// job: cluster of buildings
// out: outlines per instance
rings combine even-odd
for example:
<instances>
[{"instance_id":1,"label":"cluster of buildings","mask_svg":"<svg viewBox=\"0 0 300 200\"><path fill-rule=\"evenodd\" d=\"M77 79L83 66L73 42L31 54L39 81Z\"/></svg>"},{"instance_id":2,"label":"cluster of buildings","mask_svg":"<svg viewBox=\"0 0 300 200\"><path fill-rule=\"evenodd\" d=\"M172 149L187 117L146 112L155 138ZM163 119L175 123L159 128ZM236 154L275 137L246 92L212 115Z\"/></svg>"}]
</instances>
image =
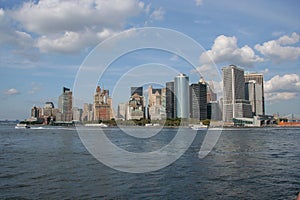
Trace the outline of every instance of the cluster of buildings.
<instances>
[{"instance_id":1,"label":"cluster of buildings","mask_svg":"<svg viewBox=\"0 0 300 200\"><path fill-rule=\"evenodd\" d=\"M245 74L243 69L230 65L222 69L223 79L223 97L218 100L212 82L208 83L202 78L196 83L189 84L189 77L184 74L177 75L174 80L166 83L165 87L161 88L154 88L150 85L148 86L147 97L144 96L143 87L131 87L130 92L130 98L124 103L119 103L116 115L113 110L112 99L109 95L109 90L101 89L98 85L94 95L93 104L87 103L83 104L83 109L72 107L72 93L69 89L64 87L62 93L59 97L58 102L58 108L55 108L53 102L46 102L43 108L33 106L31 110L31 118L26 120L41 121L46 124L75 121L82 122L95 122L104 121L112 119L127 120L133 120L148 119L152 120L173 119L179 118L184 119L206 120L221 121L230 124L243 125L247 124L260 125L264 123L272 123L270 117L265 115L263 75L257 73Z\"/></svg>"}]
</instances>

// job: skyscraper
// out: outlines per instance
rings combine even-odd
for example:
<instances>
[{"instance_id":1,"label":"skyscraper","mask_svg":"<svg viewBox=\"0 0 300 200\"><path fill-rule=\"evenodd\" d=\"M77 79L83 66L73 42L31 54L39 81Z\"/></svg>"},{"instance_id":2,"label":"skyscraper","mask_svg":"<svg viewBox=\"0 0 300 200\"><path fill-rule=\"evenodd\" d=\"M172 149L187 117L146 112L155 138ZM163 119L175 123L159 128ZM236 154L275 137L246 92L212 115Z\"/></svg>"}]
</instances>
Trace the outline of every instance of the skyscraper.
<instances>
[{"instance_id":1,"label":"skyscraper","mask_svg":"<svg viewBox=\"0 0 300 200\"><path fill-rule=\"evenodd\" d=\"M180 118L188 119L189 117L189 77L184 74L180 74L174 78L175 97L176 101L176 115L179 119Z\"/></svg>"},{"instance_id":2,"label":"skyscraper","mask_svg":"<svg viewBox=\"0 0 300 200\"><path fill-rule=\"evenodd\" d=\"M139 120L140 119L145 118L145 103L143 93L143 88L141 87L131 87L131 95L130 99L128 103L128 107L126 115L127 116L126 119L128 120L135 119Z\"/></svg>"},{"instance_id":3,"label":"skyscraper","mask_svg":"<svg viewBox=\"0 0 300 200\"><path fill-rule=\"evenodd\" d=\"M203 78L201 78L198 83L190 85L190 117L196 119L203 120L207 119L207 85Z\"/></svg>"},{"instance_id":4,"label":"skyscraper","mask_svg":"<svg viewBox=\"0 0 300 200\"><path fill-rule=\"evenodd\" d=\"M163 107L162 102L163 104L163 98L162 89L156 89L154 88L150 85L148 88L148 118L152 120L158 120L162 119L164 114L162 111L163 111Z\"/></svg>"},{"instance_id":5,"label":"skyscraper","mask_svg":"<svg viewBox=\"0 0 300 200\"><path fill-rule=\"evenodd\" d=\"M252 107L252 111L253 115L265 115L264 93L263 76L263 74L253 73L249 74L245 74L244 76L245 80L245 96L246 100L249 100Z\"/></svg>"},{"instance_id":6,"label":"skyscraper","mask_svg":"<svg viewBox=\"0 0 300 200\"><path fill-rule=\"evenodd\" d=\"M103 89L101 90L100 86L97 86L96 91L96 92L94 95L94 102L93 106L94 112L94 119L95 121L102 120L108 120L111 118L112 108L112 102L110 97L109 96L109 90L105 90Z\"/></svg>"},{"instance_id":7,"label":"skyscraper","mask_svg":"<svg viewBox=\"0 0 300 200\"><path fill-rule=\"evenodd\" d=\"M167 82L166 85L166 117L169 119L174 119L176 117L175 104L175 96L174 92L175 94L174 87L174 82Z\"/></svg>"},{"instance_id":8,"label":"skyscraper","mask_svg":"<svg viewBox=\"0 0 300 200\"><path fill-rule=\"evenodd\" d=\"M233 118L252 117L251 106L249 102L250 101L245 100L245 87L244 74L244 70L233 65L231 65L226 67L222 68L223 76L223 121L228 122L228 121L232 121Z\"/></svg>"},{"instance_id":9,"label":"skyscraper","mask_svg":"<svg viewBox=\"0 0 300 200\"><path fill-rule=\"evenodd\" d=\"M72 93L69 88L63 87L63 92L59 97L58 106L59 110L62 115L61 120L64 121L72 121Z\"/></svg>"},{"instance_id":10,"label":"skyscraper","mask_svg":"<svg viewBox=\"0 0 300 200\"><path fill-rule=\"evenodd\" d=\"M93 105L94 104L84 103L83 108L83 112L81 118L81 120L85 122L88 121L92 121L93 119Z\"/></svg>"}]
</instances>

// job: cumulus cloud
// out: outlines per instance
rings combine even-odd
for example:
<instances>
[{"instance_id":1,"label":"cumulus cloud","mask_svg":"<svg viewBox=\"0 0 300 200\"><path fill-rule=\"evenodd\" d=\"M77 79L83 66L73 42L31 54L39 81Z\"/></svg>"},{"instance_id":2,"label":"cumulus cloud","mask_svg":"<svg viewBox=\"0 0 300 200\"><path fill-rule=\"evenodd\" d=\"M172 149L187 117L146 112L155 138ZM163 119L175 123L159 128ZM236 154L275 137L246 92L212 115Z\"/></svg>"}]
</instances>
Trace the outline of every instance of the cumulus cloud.
<instances>
[{"instance_id":1,"label":"cumulus cloud","mask_svg":"<svg viewBox=\"0 0 300 200\"><path fill-rule=\"evenodd\" d=\"M220 73L219 75L219 71L218 69L215 65L209 64L205 64L200 66L199 66L192 70L191 73L198 73L202 76L209 80L219 80L221 77Z\"/></svg>"},{"instance_id":2,"label":"cumulus cloud","mask_svg":"<svg viewBox=\"0 0 300 200\"><path fill-rule=\"evenodd\" d=\"M230 64L234 64L238 65L251 67L255 63L264 61L264 59L256 55L252 48L246 45L240 48L237 44L237 38L235 37L228 37L223 35L219 35L215 40L213 45L211 49L201 54L200 59L201 64L206 64L211 62L211 60L216 63L221 63L225 62Z\"/></svg>"},{"instance_id":3,"label":"cumulus cloud","mask_svg":"<svg viewBox=\"0 0 300 200\"><path fill-rule=\"evenodd\" d=\"M272 40L264 43L261 45L259 44L255 45L255 49L265 56L273 61L278 62L288 60L295 60L299 58L300 56L300 47L298 46L291 46L298 43L300 39L300 35L294 32L290 35L292 36L283 36L276 40Z\"/></svg>"},{"instance_id":4,"label":"cumulus cloud","mask_svg":"<svg viewBox=\"0 0 300 200\"><path fill-rule=\"evenodd\" d=\"M203 0L195 0L196 7L197 6L201 6L203 4Z\"/></svg>"},{"instance_id":5,"label":"cumulus cloud","mask_svg":"<svg viewBox=\"0 0 300 200\"><path fill-rule=\"evenodd\" d=\"M272 78L268 81L266 81L264 85L265 89L265 92L283 92L292 91L290 92L300 91L300 80L299 75L295 74L286 74L282 76L277 75Z\"/></svg>"},{"instance_id":6,"label":"cumulus cloud","mask_svg":"<svg viewBox=\"0 0 300 200\"><path fill-rule=\"evenodd\" d=\"M66 31L63 35L59 36L43 36L37 39L36 44L36 45L43 53L52 51L64 53L73 53L83 49L89 45L95 44L96 42L104 39L109 36L110 36L110 32L105 30L103 32L95 33L87 31L85 32L80 32Z\"/></svg>"},{"instance_id":7,"label":"cumulus cloud","mask_svg":"<svg viewBox=\"0 0 300 200\"><path fill-rule=\"evenodd\" d=\"M282 92L278 93L266 93L265 95L265 99L268 101L273 101L288 100L296 98L297 94L292 92Z\"/></svg>"},{"instance_id":8,"label":"cumulus cloud","mask_svg":"<svg viewBox=\"0 0 300 200\"><path fill-rule=\"evenodd\" d=\"M32 82L30 86L31 86L31 90L27 92L30 94L35 94L39 91L41 90L41 84L34 82Z\"/></svg>"},{"instance_id":9,"label":"cumulus cloud","mask_svg":"<svg viewBox=\"0 0 300 200\"><path fill-rule=\"evenodd\" d=\"M277 100L286 100L290 99L295 98L300 91L300 79L299 75L295 74L286 74L282 76L277 75L272 78L268 81L265 81L264 86L266 100L272 101Z\"/></svg>"},{"instance_id":10,"label":"cumulus cloud","mask_svg":"<svg viewBox=\"0 0 300 200\"><path fill-rule=\"evenodd\" d=\"M95 28L99 27L102 28L107 26L112 27L121 27L127 19L138 14L143 8L144 4L136 0L112 0L108 1L102 0L74 0L70 1L60 0L44 0L37 3L31 2L24 3L22 8L13 12L13 17L24 25L25 28L29 31L41 34L55 33L68 30L69 31L79 31L86 27Z\"/></svg>"},{"instance_id":11,"label":"cumulus cloud","mask_svg":"<svg viewBox=\"0 0 300 200\"><path fill-rule=\"evenodd\" d=\"M14 88L11 88L6 90L5 89L4 94L9 95L16 95L21 93L16 89Z\"/></svg>"},{"instance_id":12,"label":"cumulus cloud","mask_svg":"<svg viewBox=\"0 0 300 200\"><path fill-rule=\"evenodd\" d=\"M145 9L143 1L135 0L112 0L108 1L104 0L45 0L36 2L32 1L23 3L22 7L13 10L9 10L10 17L19 23L23 31L24 35L29 33L35 35L35 41L30 41L43 52L48 52L53 51L57 52L70 53L77 52L90 46L94 45L112 35L123 30L126 24L130 18L136 16ZM155 16L159 18L159 11Z\"/></svg>"},{"instance_id":13,"label":"cumulus cloud","mask_svg":"<svg viewBox=\"0 0 300 200\"><path fill-rule=\"evenodd\" d=\"M162 7L159 8L153 11L151 15L150 16L151 19L156 20L162 20L164 19L165 11Z\"/></svg>"}]
</instances>

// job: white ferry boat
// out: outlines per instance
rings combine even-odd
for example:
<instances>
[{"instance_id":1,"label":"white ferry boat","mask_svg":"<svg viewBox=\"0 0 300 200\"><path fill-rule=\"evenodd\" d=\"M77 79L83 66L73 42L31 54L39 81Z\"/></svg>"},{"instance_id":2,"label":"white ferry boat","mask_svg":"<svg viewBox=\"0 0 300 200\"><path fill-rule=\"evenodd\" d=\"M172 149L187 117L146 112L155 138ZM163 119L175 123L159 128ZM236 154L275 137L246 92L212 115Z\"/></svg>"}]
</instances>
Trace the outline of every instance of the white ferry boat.
<instances>
[{"instance_id":1,"label":"white ferry boat","mask_svg":"<svg viewBox=\"0 0 300 200\"><path fill-rule=\"evenodd\" d=\"M85 124L85 126L90 127L98 127L105 128L109 126L103 123L99 123L101 124Z\"/></svg>"},{"instance_id":2,"label":"white ferry boat","mask_svg":"<svg viewBox=\"0 0 300 200\"><path fill-rule=\"evenodd\" d=\"M207 125L199 124L195 125L197 124L195 124L190 127L194 130L207 130L208 128L208 126Z\"/></svg>"},{"instance_id":3,"label":"white ferry boat","mask_svg":"<svg viewBox=\"0 0 300 200\"><path fill-rule=\"evenodd\" d=\"M18 124L14 127L17 129L26 129L30 128L30 126L26 124Z\"/></svg>"}]
</instances>

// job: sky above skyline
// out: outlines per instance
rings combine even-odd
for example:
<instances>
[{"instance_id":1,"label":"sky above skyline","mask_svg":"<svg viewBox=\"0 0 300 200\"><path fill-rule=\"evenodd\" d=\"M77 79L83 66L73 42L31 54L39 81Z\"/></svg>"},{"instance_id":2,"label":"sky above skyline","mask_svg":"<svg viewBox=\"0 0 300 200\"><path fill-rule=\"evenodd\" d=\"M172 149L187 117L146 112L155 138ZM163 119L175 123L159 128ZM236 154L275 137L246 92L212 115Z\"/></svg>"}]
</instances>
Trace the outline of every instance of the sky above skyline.
<instances>
[{"instance_id":1,"label":"sky above skyline","mask_svg":"<svg viewBox=\"0 0 300 200\"><path fill-rule=\"evenodd\" d=\"M0 0L0 71L1 77L0 92L0 120L9 119L24 119L30 117L30 110L33 105L43 107L46 101L53 101L56 107L58 99L64 86L72 89L77 73L85 59L99 43L126 30L134 30L145 27L158 27L175 30L184 34L196 41L205 49L198 53L199 63L194 70L184 59L170 53L146 49L129 53L113 62L111 69L107 71L100 83L113 94L118 77L124 79L124 74L130 75L132 68L142 65L148 69L152 67L148 63L159 63L163 66L171 67L190 76L190 82L196 82L200 77L196 72L200 72L204 76L211 63L211 58L219 70L226 65L233 64L242 68L247 72L258 72L264 74L265 86L266 114L280 113L282 115L293 113L300 114L299 102L300 98L300 22L300 2L296 0L283 1L275 0L255 1L211 0L189 0L185 1L175 0L154 1L130 0L74 0L70 1L56 0L31 1L9 0ZM166 81L170 81L175 75L166 71ZM93 91L85 101L92 102ZM128 84L128 91L121 91L128 94L124 101L129 97L130 89Z\"/></svg>"}]
</instances>

